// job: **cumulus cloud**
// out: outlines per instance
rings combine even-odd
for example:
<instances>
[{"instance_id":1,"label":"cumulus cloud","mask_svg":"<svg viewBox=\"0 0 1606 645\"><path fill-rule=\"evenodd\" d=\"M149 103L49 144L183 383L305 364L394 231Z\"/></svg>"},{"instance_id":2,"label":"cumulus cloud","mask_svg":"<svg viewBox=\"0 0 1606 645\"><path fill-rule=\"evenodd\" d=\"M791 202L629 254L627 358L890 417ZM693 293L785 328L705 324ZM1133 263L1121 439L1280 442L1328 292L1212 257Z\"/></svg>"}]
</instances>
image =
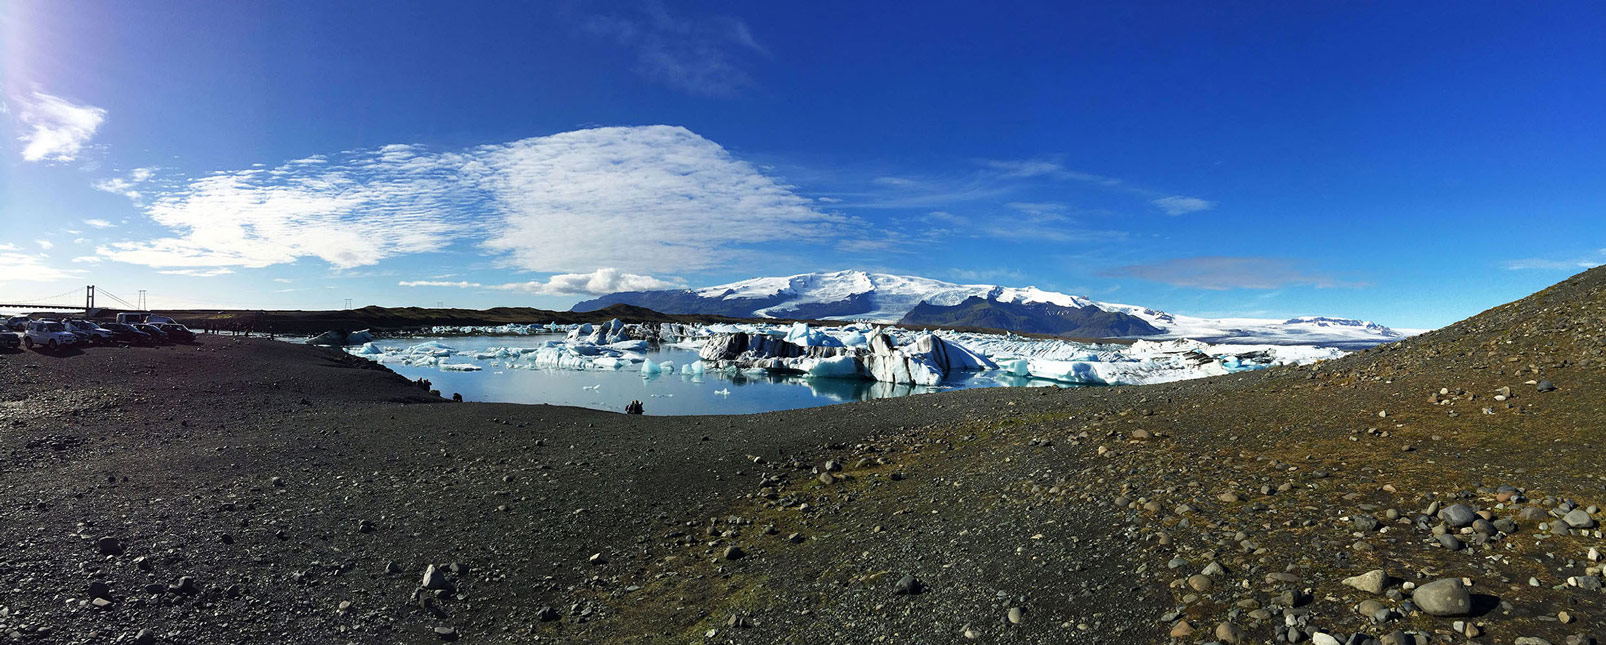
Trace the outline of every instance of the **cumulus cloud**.
<instances>
[{"instance_id":1,"label":"cumulus cloud","mask_svg":"<svg viewBox=\"0 0 1606 645\"><path fill-rule=\"evenodd\" d=\"M330 156L317 163L291 162L275 167L219 172L152 193L145 214L173 233L158 239L105 244L96 251L110 259L158 267L262 267L315 257L342 269L373 264L388 257L438 250L460 241L480 244L511 267L527 271L577 273L608 267L636 274L698 271L750 260L752 247L775 241L812 242L853 233L849 218L815 209L815 203L709 140L678 126L645 126L589 129L451 152L432 152L417 146L400 145Z\"/></svg>"},{"instance_id":2,"label":"cumulus cloud","mask_svg":"<svg viewBox=\"0 0 1606 645\"><path fill-rule=\"evenodd\" d=\"M1326 274L1306 271L1297 267L1294 262L1279 258L1207 256L1164 260L1158 263L1123 266L1101 273L1104 277L1133 278L1177 286L1212 290L1243 289L1274 289L1289 286L1310 286L1320 288L1354 288L1368 286L1364 283L1345 281Z\"/></svg>"},{"instance_id":3,"label":"cumulus cloud","mask_svg":"<svg viewBox=\"0 0 1606 645\"><path fill-rule=\"evenodd\" d=\"M743 21L722 17L684 19L671 15L663 4L652 2L644 5L639 13L594 16L585 21L584 27L592 33L612 39L635 53L638 73L645 78L688 93L707 96L730 96L754 85L744 63L754 55L768 55Z\"/></svg>"},{"instance_id":4,"label":"cumulus cloud","mask_svg":"<svg viewBox=\"0 0 1606 645\"><path fill-rule=\"evenodd\" d=\"M63 98L37 91L33 92L16 100L18 107L17 115L22 131L19 140L23 143L22 156L25 161L73 161L106 119L106 110L93 106L77 104Z\"/></svg>"},{"instance_id":5,"label":"cumulus cloud","mask_svg":"<svg viewBox=\"0 0 1606 645\"><path fill-rule=\"evenodd\" d=\"M1166 214L1175 216L1212 209L1214 205L1212 202L1198 198L1182 196L1169 196L1153 200L1152 203L1162 209Z\"/></svg>"},{"instance_id":6,"label":"cumulus cloud","mask_svg":"<svg viewBox=\"0 0 1606 645\"><path fill-rule=\"evenodd\" d=\"M539 295L600 295L618 292L666 289L684 287L681 283L659 279L651 276L626 273L614 268L603 268L590 273L577 273L553 275L545 281L535 281L497 285L491 288L524 292Z\"/></svg>"}]
</instances>

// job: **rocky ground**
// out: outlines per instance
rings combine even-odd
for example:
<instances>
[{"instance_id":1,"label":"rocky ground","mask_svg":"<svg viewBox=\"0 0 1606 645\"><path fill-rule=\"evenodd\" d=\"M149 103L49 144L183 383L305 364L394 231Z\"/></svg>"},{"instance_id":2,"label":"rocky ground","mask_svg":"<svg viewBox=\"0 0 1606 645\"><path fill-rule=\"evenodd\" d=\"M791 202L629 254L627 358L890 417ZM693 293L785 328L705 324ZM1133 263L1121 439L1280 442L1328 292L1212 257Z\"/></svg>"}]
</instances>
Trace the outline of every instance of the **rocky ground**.
<instances>
[{"instance_id":1,"label":"rocky ground","mask_svg":"<svg viewBox=\"0 0 1606 645\"><path fill-rule=\"evenodd\" d=\"M1596 270L1441 331L1322 364L1147 387L965 391L742 417L635 417L565 407L446 403L391 373L332 351L262 341L204 337L200 345L158 349L91 349L61 358L29 352L0 355L0 638L47 643L380 642L1058 642L1587 643L1604 635L1601 438L1606 427L1606 271Z\"/></svg>"}]
</instances>

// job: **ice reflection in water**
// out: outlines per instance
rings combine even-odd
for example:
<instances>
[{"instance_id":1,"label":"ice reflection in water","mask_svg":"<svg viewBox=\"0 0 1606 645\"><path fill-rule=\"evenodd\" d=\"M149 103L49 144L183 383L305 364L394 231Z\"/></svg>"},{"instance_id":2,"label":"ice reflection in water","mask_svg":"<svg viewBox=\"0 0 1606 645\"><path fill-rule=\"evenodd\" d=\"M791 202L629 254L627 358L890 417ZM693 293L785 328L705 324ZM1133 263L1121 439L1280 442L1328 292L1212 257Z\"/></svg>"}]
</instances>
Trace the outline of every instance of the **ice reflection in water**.
<instances>
[{"instance_id":1,"label":"ice reflection in water","mask_svg":"<svg viewBox=\"0 0 1606 645\"><path fill-rule=\"evenodd\" d=\"M1011 386L1050 386L1054 383L996 372L958 374L940 387L902 385L850 379L825 379L758 372L709 371L701 375L681 373L681 368L698 359L695 351L667 346L647 354L656 362L671 361L677 368L674 372L644 376L637 369L607 370L528 369L508 367L515 360L472 360L472 354L496 347L535 347L553 338L549 336L509 337L473 337L384 339L374 343L381 348L402 348L429 341L439 342L460 352L451 362L471 362L484 368L476 372L455 372L388 362L387 367L410 379L426 378L447 397L460 392L467 401L568 405L621 412L631 400L642 400L647 415L741 414L800 408L928 393L959 388Z\"/></svg>"}]
</instances>

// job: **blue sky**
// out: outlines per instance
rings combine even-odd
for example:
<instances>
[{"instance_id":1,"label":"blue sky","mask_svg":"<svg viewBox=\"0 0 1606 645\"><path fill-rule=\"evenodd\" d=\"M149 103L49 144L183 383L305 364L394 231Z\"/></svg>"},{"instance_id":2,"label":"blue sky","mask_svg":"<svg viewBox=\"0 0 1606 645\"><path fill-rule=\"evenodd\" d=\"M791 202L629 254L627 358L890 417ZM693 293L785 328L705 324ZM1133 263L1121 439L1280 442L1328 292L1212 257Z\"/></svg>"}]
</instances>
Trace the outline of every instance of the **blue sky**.
<instances>
[{"instance_id":1,"label":"blue sky","mask_svg":"<svg viewBox=\"0 0 1606 645\"><path fill-rule=\"evenodd\" d=\"M761 275L853 268L1057 290L1195 315L1347 315L1412 329L1446 324L1606 261L1606 6L1599 3L1019 3L1004 7L941 1L913 7L834 3L332 3L101 2L12 0L0 6L0 301L65 292L90 283L126 299L145 289L152 307L338 308L344 304L565 307L598 291L716 284Z\"/></svg>"}]
</instances>

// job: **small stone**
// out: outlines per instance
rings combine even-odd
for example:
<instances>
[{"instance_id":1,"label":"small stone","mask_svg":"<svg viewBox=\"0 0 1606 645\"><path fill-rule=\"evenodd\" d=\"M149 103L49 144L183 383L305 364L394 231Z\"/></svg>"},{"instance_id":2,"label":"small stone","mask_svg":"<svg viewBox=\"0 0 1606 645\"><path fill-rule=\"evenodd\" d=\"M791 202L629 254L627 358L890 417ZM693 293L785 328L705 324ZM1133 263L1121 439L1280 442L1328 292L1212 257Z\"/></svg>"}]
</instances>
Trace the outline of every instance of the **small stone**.
<instances>
[{"instance_id":1,"label":"small stone","mask_svg":"<svg viewBox=\"0 0 1606 645\"><path fill-rule=\"evenodd\" d=\"M1383 570L1377 569L1355 576L1344 579L1343 584L1367 593L1378 595L1382 594L1386 588L1389 577Z\"/></svg>"},{"instance_id":2,"label":"small stone","mask_svg":"<svg viewBox=\"0 0 1606 645\"><path fill-rule=\"evenodd\" d=\"M358 522L357 530L362 533L371 533L375 530L375 526L373 522L364 518Z\"/></svg>"},{"instance_id":3,"label":"small stone","mask_svg":"<svg viewBox=\"0 0 1606 645\"><path fill-rule=\"evenodd\" d=\"M199 588L193 577L188 576L184 576L179 578L177 582L172 588L173 591L188 595L199 593Z\"/></svg>"},{"instance_id":4,"label":"small stone","mask_svg":"<svg viewBox=\"0 0 1606 645\"><path fill-rule=\"evenodd\" d=\"M1185 620L1180 620L1172 626L1169 634L1172 639L1185 639L1192 636L1195 630L1191 624Z\"/></svg>"},{"instance_id":5,"label":"small stone","mask_svg":"<svg viewBox=\"0 0 1606 645\"><path fill-rule=\"evenodd\" d=\"M536 615L538 620L542 622L549 622L557 620L560 618L559 612L554 608L550 606L544 606L538 610Z\"/></svg>"},{"instance_id":6,"label":"small stone","mask_svg":"<svg viewBox=\"0 0 1606 645\"><path fill-rule=\"evenodd\" d=\"M732 545L725 550L722 557L726 560L737 560L745 557L746 553L738 546Z\"/></svg>"},{"instance_id":7,"label":"small stone","mask_svg":"<svg viewBox=\"0 0 1606 645\"><path fill-rule=\"evenodd\" d=\"M896 595L913 595L921 593L924 589L923 583L912 575L905 575L896 582L893 590Z\"/></svg>"},{"instance_id":8,"label":"small stone","mask_svg":"<svg viewBox=\"0 0 1606 645\"><path fill-rule=\"evenodd\" d=\"M1019 607L1011 607L1007 613L1007 620L1012 624L1020 624L1023 618L1023 610Z\"/></svg>"},{"instance_id":9,"label":"small stone","mask_svg":"<svg viewBox=\"0 0 1606 645\"><path fill-rule=\"evenodd\" d=\"M1460 539L1453 535L1446 533L1435 536L1437 540L1442 547L1453 551L1462 549L1463 545Z\"/></svg>"},{"instance_id":10,"label":"small stone","mask_svg":"<svg viewBox=\"0 0 1606 645\"><path fill-rule=\"evenodd\" d=\"M588 563L594 565L606 564L609 560L600 553L596 553L588 558Z\"/></svg>"},{"instance_id":11,"label":"small stone","mask_svg":"<svg viewBox=\"0 0 1606 645\"><path fill-rule=\"evenodd\" d=\"M1438 517L1446 522L1450 527L1459 528L1471 525L1477 517L1475 509L1463 504L1455 504L1439 511Z\"/></svg>"},{"instance_id":12,"label":"small stone","mask_svg":"<svg viewBox=\"0 0 1606 645\"><path fill-rule=\"evenodd\" d=\"M1560 611L1557 615L1557 619L1564 624L1568 624L1572 622L1573 618L1568 612L1564 611Z\"/></svg>"},{"instance_id":13,"label":"small stone","mask_svg":"<svg viewBox=\"0 0 1606 645\"><path fill-rule=\"evenodd\" d=\"M433 628L433 632L440 640L447 641L456 641L460 637L458 632L455 627L442 626Z\"/></svg>"},{"instance_id":14,"label":"small stone","mask_svg":"<svg viewBox=\"0 0 1606 645\"><path fill-rule=\"evenodd\" d=\"M1552 392L1558 389L1553 383L1547 380L1542 380L1537 384L1536 388L1538 392Z\"/></svg>"},{"instance_id":15,"label":"small stone","mask_svg":"<svg viewBox=\"0 0 1606 645\"><path fill-rule=\"evenodd\" d=\"M92 581L89 585L87 591L91 599L98 598L111 599L111 594L109 586L103 581Z\"/></svg>"},{"instance_id":16,"label":"small stone","mask_svg":"<svg viewBox=\"0 0 1606 645\"><path fill-rule=\"evenodd\" d=\"M156 635L154 631L148 628L146 628L139 631L134 638L135 645L154 645L156 642Z\"/></svg>"},{"instance_id":17,"label":"small stone","mask_svg":"<svg viewBox=\"0 0 1606 645\"><path fill-rule=\"evenodd\" d=\"M1200 574L1196 574L1189 577L1187 581L1187 585L1196 592L1204 593L1210 591L1213 586L1214 582L1210 577Z\"/></svg>"},{"instance_id":18,"label":"small stone","mask_svg":"<svg viewBox=\"0 0 1606 645\"><path fill-rule=\"evenodd\" d=\"M1223 643L1230 645L1235 645L1244 642L1245 636L1243 630L1236 625L1230 622L1222 622L1214 630L1215 638Z\"/></svg>"},{"instance_id":19,"label":"small stone","mask_svg":"<svg viewBox=\"0 0 1606 645\"><path fill-rule=\"evenodd\" d=\"M427 566L422 578L420 585L423 589L430 590L444 590L449 588L449 584L444 573L434 565L432 564Z\"/></svg>"},{"instance_id":20,"label":"small stone","mask_svg":"<svg viewBox=\"0 0 1606 645\"><path fill-rule=\"evenodd\" d=\"M1435 616L1464 616L1470 613L1472 608L1472 597L1459 578L1443 578L1420 586L1412 593L1412 601L1425 613Z\"/></svg>"},{"instance_id":21,"label":"small stone","mask_svg":"<svg viewBox=\"0 0 1606 645\"><path fill-rule=\"evenodd\" d=\"M117 538L110 536L100 537L95 543L99 552L104 555L120 555L124 552L124 548L121 542Z\"/></svg>"},{"instance_id":22,"label":"small stone","mask_svg":"<svg viewBox=\"0 0 1606 645\"><path fill-rule=\"evenodd\" d=\"M1562 519L1569 527L1581 529L1593 528L1595 525L1595 521L1585 509L1574 509L1565 514Z\"/></svg>"}]
</instances>

